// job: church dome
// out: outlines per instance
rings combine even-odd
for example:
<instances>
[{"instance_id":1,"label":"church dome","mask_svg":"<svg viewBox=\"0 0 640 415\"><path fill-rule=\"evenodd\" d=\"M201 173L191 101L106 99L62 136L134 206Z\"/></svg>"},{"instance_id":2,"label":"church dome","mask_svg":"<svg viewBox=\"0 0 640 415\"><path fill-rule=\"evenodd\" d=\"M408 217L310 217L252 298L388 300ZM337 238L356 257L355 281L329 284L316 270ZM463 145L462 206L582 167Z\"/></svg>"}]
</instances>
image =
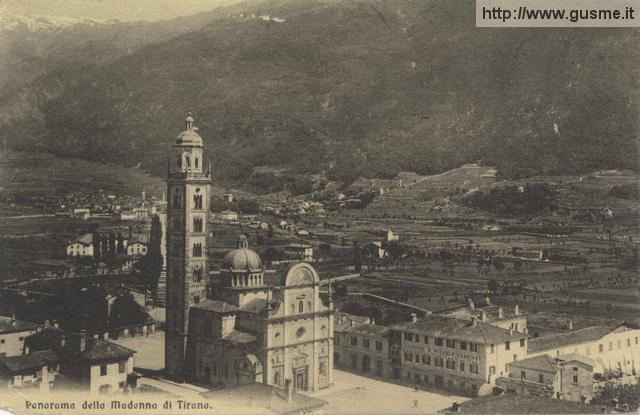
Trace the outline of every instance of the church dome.
<instances>
[{"instance_id":1,"label":"church dome","mask_svg":"<svg viewBox=\"0 0 640 415\"><path fill-rule=\"evenodd\" d=\"M223 260L221 268L229 271L256 272L261 272L263 269L259 255L254 251L248 248L248 241L245 235L241 235L238 239L238 248L227 253Z\"/></svg>"},{"instance_id":2,"label":"church dome","mask_svg":"<svg viewBox=\"0 0 640 415\"><path fill-rule=\"evenodd\" d=\"M176 145L192 146L196 146L203 147L203 141L201 137L197 132L197 128L195 126L195 122L190 112L185 119L185 130L178 135L176 139Z\"/></svg>"}]
</instances>

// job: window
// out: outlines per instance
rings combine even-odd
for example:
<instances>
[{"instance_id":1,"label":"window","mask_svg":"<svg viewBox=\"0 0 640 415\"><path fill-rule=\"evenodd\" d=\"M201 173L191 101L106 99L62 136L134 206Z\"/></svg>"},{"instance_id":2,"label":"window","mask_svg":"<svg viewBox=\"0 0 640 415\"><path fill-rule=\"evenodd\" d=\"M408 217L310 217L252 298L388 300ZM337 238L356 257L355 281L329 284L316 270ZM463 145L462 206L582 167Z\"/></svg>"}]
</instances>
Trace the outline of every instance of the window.
<instances>
[{"instance_id":1,"label":"window","mask_svg":"<svg viewBox=\"0 0 640 415\"><path fill-rule=\"evenodd\" d=\"M493 354L494 352L495 346L496 345L492 344L490 346L490 353Z\"/></svg>"},{"instance_id":2,"label":"window","mask_svg":"<svg viewBox=\"0 0 640 415\"><path fill-rule=\"evenodd\" d=\"M455 340L453 340L447 339L446 342L446 346L449 348L455 348Z\"/></svg>"},{"instance_id":3,"label":"window","mask_svg":"<svg viewBox=\"0 0 640 415\"><path fill-rule=\"evenodd\" d=\"M193 196L194 205L194 209L202 209L203 207L203 197L201 194L197 194Z\"/></svg>"},{"instance_id":4,"label":"window","mask_svg":"<svg viewBox=\"0 0 640 415\"><path fill-rule=\"evenodd\" d=\"M413 358L413 354L408 352L405 352L404 357L405 361L407 361L411 362Z\"/></svg>"},{"instance_id":5,"label":"window","mask_svg":"<svg viewBox=\"0 0 640 415\"><path fill-rule=\"evenodd\" d=\"M5 344L5 339L0 339L0 344Z\"/></svg>"},{"instance_id":6,"label":"window","mask_svg":"<svg viewBox=\"0 0 640 415\"><path fill-rule=\"evenodd\" d=\"M430 356L424 355L422 357L422 363L428 365L430 364Z\"/></svg>"},{"instance_id":7,"label":"window","mask_svg":"<svg viewBox=\"0 0 640 415\"><path fill-rule=\"evenodd\" d=\"M341 337L337 336L335 338L335 344L339 346L340 344L340 338Z\"/></svg>"},{"instance_id":8,"label":"window","mask_svg":"<svg viewBox=\"0 0 640 415\"><path fill-rule=\"evenodd\" d=\"M352 336L351 339L351 345L356 346L357 346L357 338L356 336Z\"/></svg>"},{"instance_id":9,"label":"window","mask_svg":"<svg viewBox=\"0 0 640 415\"><path fill-rule=\"evenodd\" d=\"M469 343L469 350L472 352L478 352L478 344L474 343Z\"/></svg>"},{"instance_id":10,"label":"window","mask_svg":"<svg viewBox=\"0 0 640 415\"><path fill-rule=\"evenodd\" d=\"M627 347L630 347L631 345L631 339L629 339L631 338L627 339Z\"/></svg>"},{"instance_id":11,"label":"window","mask_svg":"<svg viewBox=\"0 0 640 415\"><path fill-rule=\"evenodd\" d=\"M298 303L298 313L303 313L304 311L304 303L301 299Z\"/></svg>"},{"instance_id":12,"label":"window","mask_svg":"<svg viewBox=\"0 0 640 415\"><path fill-rule=\"evenodd\" d=\"M434 366L437 367L443 367L443 358L440 357L436 357L434 361Z\"/></svg>"},{"instance_id":13,"label":"window","mask_svg":"<svg viewBox=\"0 0 640 415\"><path fill-rule=\"evenodd\" d=\"M274 384L276 385L280 385L280 375L279 373L275 373L274 376Z\"/></svg>"},{"instance_id":14,"label":"window","mask_svg":"<svg viewBox=\"0 0 640 415\"><path fill-rule=\"evenodd\" d=\"M297 338L301 338L303 337L305 333L305 328L303 327L299 327L296 333Z\"/></svg>"},{"instance_id":15,"label":"window","mask_svg":"<svg viewBox=\"0 0 640 415\"><path fill-rule=\"evenodd\" d=\"M435 345L438 346L443 346L444 340L443 342L443 338L440 338L436 337L435 340Z\"/></svg>"},{"instance_id":16,"label":"window","mask_svg":"<svg viewBox=\"0 0 640 415\"><path fill-rule=\"evenodd\" d=\"M425 344L429 344L428 336L426 335L424 335L424 342Z\"/></svg>"},{"instance_id":17,"label":"window","mask_svg":"<svg viewBox=\"0 0 640 415\"><path fill-rule=\"evenodd\" d=\"M383 345L381 341L376 341L376 350L380 351L383 350Z\"/></svg>"},{"instance_id":18,"label":"window","mask_svg":"<svg viewBox=\"0 0 640 415\"><path fill-rule=\"evenodd\" d=\"M405 333L405 340L409 341L413 341L413 334L411 333Z\"/></svg>"},{"instance_id":19,"label":"window","mask_svg":"<svg viewBox=\"0 0 640 415\"><path fill-rule=\"evenodd\" d=\"M326 375L327 373L327 366L325 362L323 361L321 361L319 367L319 371L321 375Z\"/></svg>"},{"instance_id":20,"label":"window","mask_svg":"<svg viewBox=\"0 0 640 415\"><path fill-rule=\"evenodd\" d=\"M376 375L379 376L383 376L383 362L380 360L376 360Z\"/></svg>"},{"instance_id":21,"label":"window","mask_svg":"<svg viewBox=\"0 0 640 415\"><path fill-rule=\"evenodd\" d=\"M638 345L639 343L638 337L635 337L635 344Z\"/></svg>"},{"instance_id":22,"label":"window","mask_svg":"<svg viewBox=\"0 0 640 415\"><path fill-rule=\"evenodd\" d=\"M120 390L124 390L125 388L125 383L124 381L120 381L118 385Z\"/></svg>"},{"instance_id":23,"label":"window","mask_svg":"<svg viewBox=\"0 0 640 415\"><path fill-rule=\"evenodd\" d=\"M505 350L510 350L510 341L505 341Z\"/></svg>"},{"instance_id":24,"label":"window","mask_svg":"<svg viewBox=\"0 0 640 415\"><path fill-rule=\"evenodd\" d=\"M100 368L100 376L106 376L107 374L107 365L101 365Z\"/></svg>"},{"instance_id":25,"label":"window","mask_svg":"<svg viewBox=\"0 0 640 415\"><path fill-rule=\"evenodd\" d=\"M517 361L518 357L517 353L516 355L515 353L513 356L513 361Z\"/></svg>"},{"instance_id":26,"label":"window","mask_svg":"<svg viewBox=\"0 0 640 415\"><path fill-rule=\"evenodd\" d=\"M455 360L451 358L448 358L446 362L446 365L447 369L455 370Z\"/></svg>"},{"instance_id":27,"label":"window","mask_svg":"<svg viewBox=\"0 0 640 415\"><path fill-rule=\"evenodd\" d=\"M579 383L578 367L573 367L572 370L572 383L577 384Z\"/></svg>"},{"instance_id":28,"label":"window","mask_svg":"<svg viewBox=\"0 0 640 415\"><path fill-rule=\"evenodd\" d=\"M459 368L461 372L464 372L465 370L465 363L462 359L459 363Z\"/></svg>"},{"instance_id":29,"label":"window","mask_svg":"<svg viewBox=\"0 0 640 415\"><path fill-rule=\"evenodd\" d=\"M363 347L365 348L369 348L370 346L370 340L367 338L363 338Z\"/></svg>"},{"instance_id":30,"label":"window","mask_svg":"<svg viewBox=\"0 0 640 415\"><path fill-rule=\"evenodd\" d=\"M526 371L522 371L521 370L520 375L521 380L526 380Z\"/></svg>"},{"instance_id":31,"label":"window","mask_svg":"<svg viewBox=\"0 0 640 415\"><path fill-rule=\"evenodd\" d=\"M525 339L523 338L521 339L520 340L520 347L525 347Z\"/></svg>"},{"instance_id":32,"label":"window","mask_svg":"<svg viewBox=\"0 0 640 415\"><path fill-rule=\"evenodd\" d=\"M421 382L421 378L419 374L418 373L414 373L414 380L416 384L420 384Z\"/></svg>"},{"instance_id":33,"label":"window","mask_svg":"<svg viewBox=\"0 0 640 415\"><path fill-rule=\"evenodd\" d=\"M598 349L599 347L599 351L601 354L604 350L604 348L603 344L599 344Z\"/></svg>"},{"instance_id":34,"label":"window","mask_svg":"<svg viewBox=\"0 0 640 415\"><path fill-rule=\"evenodd\" d=\"M473 363L470 363L469 368L470 373L477 374L478 374L478 365L479 364L471 362Z\"/></svg>"},{"instance_id":35,"label":"window","mask_svg":"<svg viewBox=\"0 0 640 415\"><path fill-rule=\"evenodd\" d=\"M199 159L196 157L194 160L194 164L195 168L198 168L199 166Z\"/></svg>"},{"instance_id":36,"label":"window","mask_svg":"<svg viewBox=\"0 0 640 415\"><path fill-rule=\"evenodd\" d=\"M202 244L200 243L196 243L193 245L192 252L192 256L195 257L201 257L203 253L202 246Z\"/></svg>"},{"instance_id":37,"label":"window","mask_svg":"<svg viewBox=\"0 0 640 415\"><path fill-rule=\"evenodd\" d=\"M460 344L460 350L467 350L467 342L461 341Z\"/></svg>"},{"instance_id":38,"label":"window","mask_svg":"<svg viewBox=\"0 0 640 415\"><path fill-rule=\"evenodd\" d=\"M494 366L490 366L489 370L489 374L491 375L495 375L496 373L496 367Z\"/></svg>"},{"instance_id":39,"label":"window","mask_svg":"<svg viewBox=\"0 0 640 415\"><path fill-rule=\"evenodd\" d=\"M202 281L203 273L203 272L202 268L198 267L197 267L193 269L192 276L192 281L197 282L198 282Z\"/></svg>"},{"instance_id":40,"label":"window","mask_svg":"<svg viewBox=\"0 0 640 415\"><path fill-rule=\"evenodd\" d=\"M611 342L609 342L609 348L607 348L611 351L613 348L613 343Z\"/></svg>"},{"instance_id":41,"label":"window","mask_svg":"<svg viewBox=\"0 0 640 415\"><path fill-rule=\"evenodd\" d=\"M126 361L121 361L123 362L119 362L119 373L125 373L126 371Z\"/></svg>"},{"instance_id":42,"label":"window","mask_svg":"<svg viewBox=\"0 0 640 415\"><path fill-rule=\"evenodd\" d=\"M544 383L544 375L540 374L539 373L538 382L542 384Z\"/></svg>"},{"instance_id":43,"label":"window","mask_svg":"<svg viewBox=\"0 0 640 415\"><path fill-rule=\"evenodd\" d=\"M19 341L23 341L24 340L24 336L20 336L19 339Z\"/></svg>"},{"instance_id":44,"label":"window","mask_svg":"<svg viewBox=\"0 0 640 415\"><path fill-rule=\"evenodd\" d=\"M358 360L356 355L352 355L350 356L351 360L351 368L353 369L357 369L357 360Z\"/></svg>"},{"instance_id":45,"label":"window","mask_svg":"<svg viewBox=\"0 0 640 415\"><path fill-rule=\"evenodd\" d=\"M196 232L202 232L203 228L203 222L202 218L198 217L195 217L193 223L193 231Z\"/></svg>"}]
</instances>

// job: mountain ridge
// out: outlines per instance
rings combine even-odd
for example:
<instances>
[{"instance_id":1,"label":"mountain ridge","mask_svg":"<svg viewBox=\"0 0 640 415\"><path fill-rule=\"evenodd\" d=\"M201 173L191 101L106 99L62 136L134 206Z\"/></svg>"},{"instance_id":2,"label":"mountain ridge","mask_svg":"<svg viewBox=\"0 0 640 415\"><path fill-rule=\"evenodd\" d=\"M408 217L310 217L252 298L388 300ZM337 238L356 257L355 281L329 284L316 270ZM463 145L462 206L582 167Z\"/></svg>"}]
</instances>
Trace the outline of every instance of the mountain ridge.
<instances>
[{"instance_id":1,"label":"mountain ridge","mask_svg":"<svg viewBox=\"0 0 640 415\"><path fill-rule=\"evenodd\" d=\"M633 69L638 60L638 30L596 30L592 31L519 29L506 36L504 31L475 29L472 2L454 6L444 1L395 0L387 2L320 2L266 1L234 6L219 13L217 19L162 40L146 44L103 65L94 64L71 68L61 67L43 74L17 91L0 96L1 134L7 145L21 149L33 147L58 154L134 165L138 163L159 175L185 112L193 111L219 178L244 181L257 165L284 168L296 174L324 173L347 182L357 177L392 177L402 170L433 173L475 161L497 166L499 176L516 177L538 174L570 173L608 168L638 169L638 78ZM284 22L239 18L238 13L275 16Z\"/></svg>"}]
</instances>

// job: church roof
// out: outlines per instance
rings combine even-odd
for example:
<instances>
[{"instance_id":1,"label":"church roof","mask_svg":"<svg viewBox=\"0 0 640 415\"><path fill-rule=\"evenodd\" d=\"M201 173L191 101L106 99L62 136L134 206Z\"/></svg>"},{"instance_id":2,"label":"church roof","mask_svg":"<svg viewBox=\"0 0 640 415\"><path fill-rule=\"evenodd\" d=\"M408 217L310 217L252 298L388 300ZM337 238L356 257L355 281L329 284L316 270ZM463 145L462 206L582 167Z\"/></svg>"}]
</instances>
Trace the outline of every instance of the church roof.
<instances>
[{"instance_id":1,"label":"church roof","mask_svg":"<svg viewBox=\"0 0 640 415\"><path fill-rule=\"evenodd\" d=\"M203 147L203 140L201 136L197 132L195 129L187 129L179 134L176 139L176 145L189 146L194 146Z\"/></svg>"},{"instance_id":2,"label":"church roof","mask_svg":"<svg viewBox=\"0 0 640 415\"><path fill-rule=\"evenodd\" d=\"M235 249L227 253L222 262L221 268L233 272L259 272L263 270L263 267L259 255L253 250L246 248L238 248L240 249Z\"/></svg>"},{"instance_id":3,"label":"church roof","mask_svg":"<svg viewBox=\"0 0 640 415\"><path fill-rule=\"evenodd\" d=\"M193 305L192 308L205 310L212 311L219 313L231 313L237 311L238 307L230 303L225 302L220 300L207 299L205 300Z\"/></svg>"},{"instance_id":4,"label":"church roof","mask_svg":"<svg viewBox=\"0 0 640 415\"><path fill-rule=\"evenodd\" d=\"M234 343L244 344L254 342L257 338L255 335L238 330L234 329L222 338L225 340Z\"/></svg>"},{"instance_id":5,"label":"church roof","mask_svg":"<svg viewBox=\"0 0 640 415\"><path fill-rule=\"evenodd\" d=\"M258 298L258 299L251 300L251 301L240 308L240 312L241 311L258 314L257 313L264 311L267 307L267 303L266 299L262 299Z\"/></svg>"}]
</instances>

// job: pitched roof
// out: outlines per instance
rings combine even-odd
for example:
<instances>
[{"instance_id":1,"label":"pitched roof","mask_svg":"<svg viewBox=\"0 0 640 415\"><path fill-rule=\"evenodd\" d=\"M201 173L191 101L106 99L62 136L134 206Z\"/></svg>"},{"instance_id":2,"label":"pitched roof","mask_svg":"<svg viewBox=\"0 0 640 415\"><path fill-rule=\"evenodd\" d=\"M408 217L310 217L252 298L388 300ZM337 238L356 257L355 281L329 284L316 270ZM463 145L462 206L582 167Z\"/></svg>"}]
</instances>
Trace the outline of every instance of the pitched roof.
<instances>
[{"instance_id":1,"label":"pitched roof","mask_svg":"<svg viewBox=\"0 0 640 415\"><path fill-rule=\"evenodd\" d=\"M60 360L54 351L50 350L45 350L41 351L38 351L25 355L4 358L0 359L0 366L4 366L11 372L15 373L32 369L38 369L46 365L56 363Z\"/></svg>"},{"instance_id":2,"label":"pitched roof","mask_svg":"<svg viewBox=\"0 0 640 415\"><path fill-rule=\"evenodd\" d=\"M91 245L93 242L93 234L91 233L87 233L77 237L76 239L70 242L70 244L77 243L81 243L85 245Z\"/></svg>"},{"instance_id":3,"label":"pitched roof","mask_svg":"<svg viewBox=\"0 0 640 415\"><path fill-rule=\"evenodd\" d=\"M385 336L389 333L390 329L386 326L371 324L361 324L353 327L349 327L344 330L344 332L349 333L357 333L367 335L380 337Z\"/></svg>"},{"instance_id":4,"label":"pitched roof","mask_svg":"<svg viewBox=\"0 0 640 415\"><path fill-rule=\"evenodd\" d=\"M521 360L516 361L509 363L509 366L526 369L536 370L550 372L558 373L559 368L556 362L548 355L545 354L543 355L536 356Z\"/></svg>"},{"instance_id":5,"label":"pitched roof","mask_svg":"<svg viewBox=\"0 0 640 415\"><path fill-rule=\"evenodd\" d=\"M85 350L78 355L78 357L91 361L118 360L126 359L132 356L136 352L133 350L108 341L90 338L86 340L86 345Z\"/></svg>"},{"instance_id":6,"label":"pitched roof","mask_svg":"<svg viewBox=\"0 0 640 415\"><path fill-rule=\"evenodd\" d=\"M12 333L19 332L35 330L38 326L37 324L30 322L26 321L18 320L12 317L0 316L0 334Z\"/></svg>"},{"instance_id":7,"label":"pitched roof","mask_svg":"<svg viewBox=\"0 0 640 415\"><path fill-rule=\"evenodd\" d=\"M238 307L232 304L219 300L208 299L193 305L192 308L205 310L209 311L213 311L219 313L229 313L237 311Z\"/></svg>"},{"instance_id":8,"label":"pitched roof","mask_svg":"<svg viewBox=\"0 0 640 415\"><path fill-rule=\"evenodd\" d=\"M526 396L518 394L506 394L502 396L494 396L475 398L467 401L460 404L460 411L455 413L458 414L489 414L493 415L504 414L567 414L571 413L580 414L592 414L601 413L601 409L599 405L584 404L572 401L555 399L551 399L535 396ZM454 413L447 409L439 412L445 414Z\"/></svg>"},{"instance_id":9,"label":"pitched roof","mask_svg":"<svg viewBox=\"0 0 640 415\"><path fill-rule=\"evenodd\" d=\"M411 332L426 333L431 336L438 337L490 344L493 344L509 340L522 338L526 336L524 333L513 331L513 332L487 323L477 322L475 325L466 320L439 315L429 314L415 322L411 322L399 324L392 327L393 329Z\"/></svg>"},{"instance_id":10,"label":"pitched roof","mask_svg":"<svg viewBox=\"0 0 640 415\"><path fill-rule=\"evenodd\" d=\"M258 298L258 299L251 300L250 302L240 307L240 311L242 311L256 314L264 311L267 307L267 303L266 299L262 299Z\"/></svg>"},{"instance_id":11,"label":"pitched roof","mask_svg":"<svg viewBox=\"0 0 640 415\"><path fill-rule=\"evenodd\" d=\"M573 344L577 344L597 340L601 338L612 331L615 327L605 326L594 326L567 332L536 338L531 338L528 343L528 351L531 352L543 351L566 346Z\"/></svg>"}]
</instances>

